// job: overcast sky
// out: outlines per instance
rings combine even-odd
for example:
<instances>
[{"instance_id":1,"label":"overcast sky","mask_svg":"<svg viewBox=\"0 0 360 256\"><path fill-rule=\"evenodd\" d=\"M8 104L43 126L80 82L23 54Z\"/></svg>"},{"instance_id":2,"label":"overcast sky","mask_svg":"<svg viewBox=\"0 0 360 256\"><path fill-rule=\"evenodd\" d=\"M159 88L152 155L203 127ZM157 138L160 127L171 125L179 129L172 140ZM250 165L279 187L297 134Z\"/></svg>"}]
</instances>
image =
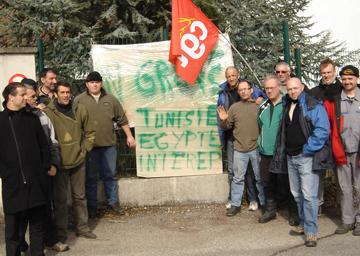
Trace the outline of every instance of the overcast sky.
<instances>
[{"instance_id":1,"label":"overcast sky","mask_svg":"<svg viewBox=\"0 0 360 256\"><path fill-rule=\"evenodd\" d=\"M316 23L311 31L315 33L326 30L330 31L332 33L332 37L340 42L343 41L345 42L348 50L355 50L360 48L360 0L312 0L305 14L313 16L312 21Z\"/></svg>"}]
</instances>

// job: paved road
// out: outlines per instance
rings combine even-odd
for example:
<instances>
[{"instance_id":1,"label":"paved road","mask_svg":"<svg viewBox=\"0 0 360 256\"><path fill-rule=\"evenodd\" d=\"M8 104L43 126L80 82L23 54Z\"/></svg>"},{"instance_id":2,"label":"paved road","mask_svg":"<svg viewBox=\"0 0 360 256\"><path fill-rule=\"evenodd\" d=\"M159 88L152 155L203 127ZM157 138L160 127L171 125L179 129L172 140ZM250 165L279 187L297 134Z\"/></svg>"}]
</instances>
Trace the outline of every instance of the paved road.
<instances>
[{"instance_id":1,"label":"paved road","mask_svg":"<svg viewBox=\"0 0 360 256\"><path fill-rule=\"evenodd\" d=\"M67 256L97 255L106 256L128 255L133 256L167 256L171 255L192 256L204 255L209 256L268 255L266 256L278 255L282 256L289 255L293 256L298 255L360 255L360 237L355 237L351 234L341 235L333 235L336 225L337 218L330 212L319 218L320 236L317 248L307 248L303 245L304 241L302 237L293 237L288 235L289 227L284 216L278 215L277 219L267 224L257 224L258 212L250 212L245 209L238 215L230 218L225 216L225 210L223 205L203 205L199 206L165 207L152 208L128 209L128 216L116 217L108 215L103 217L97 221L90 223L98 237L95 241L75 237L73 232L69 232L69 243L71 250L60 255ZM0 252L4 253L3 225L1 225L0 236L1 245ZM49 250L45 255L59 255Z\"/></svg>"}]
</instances>

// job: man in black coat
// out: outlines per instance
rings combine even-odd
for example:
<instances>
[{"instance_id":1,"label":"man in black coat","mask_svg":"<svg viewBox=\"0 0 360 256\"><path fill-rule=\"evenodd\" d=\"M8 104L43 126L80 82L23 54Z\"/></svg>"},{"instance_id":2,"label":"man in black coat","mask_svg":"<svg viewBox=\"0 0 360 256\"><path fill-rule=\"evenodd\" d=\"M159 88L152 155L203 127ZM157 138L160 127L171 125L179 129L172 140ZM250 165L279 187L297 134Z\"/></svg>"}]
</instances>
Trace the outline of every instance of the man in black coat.
<instances>
[{"instance_id":1,"label":"man in black coat","mask_svg":"<svg viewBox=\"0 0 360 256\"><path fill-rule=\"evenodd\" d=\"M25 87L20 83L11 83L3 90L3 96L4 100L3 104L4 110L0 114L0 176L2 180L2 188L3 206L5 217L5 230L6 256L16 256L20 255L19 224L24 215L29 218L30 250L32 256L37 256L44 255L43 250L43 223L47 198L47 173L50 167L50 160L49 147L39 119L36 115L25 111Z\"/></svg>"}]
</instances>

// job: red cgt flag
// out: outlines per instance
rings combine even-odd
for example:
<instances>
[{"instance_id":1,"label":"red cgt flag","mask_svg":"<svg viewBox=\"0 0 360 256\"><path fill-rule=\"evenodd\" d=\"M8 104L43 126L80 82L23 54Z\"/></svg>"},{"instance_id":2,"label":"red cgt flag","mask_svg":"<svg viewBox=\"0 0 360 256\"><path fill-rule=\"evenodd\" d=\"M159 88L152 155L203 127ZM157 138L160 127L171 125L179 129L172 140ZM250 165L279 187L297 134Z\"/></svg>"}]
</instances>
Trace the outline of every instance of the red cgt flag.
<instances>
[{"instance_id":1,"label":"red cgt flag","mask_svg":"<svg viewBox=\"0 0 360 256\"><path fill-rule=\"evenodd\" d=\"M172 24L171 39L169 57L169 61L173 63L176 67L176 73L184 80L190 84L194 84L208 56L218 39L218 29L201 11L191 0L172 0Z\"/></svg>"}]
</instances>

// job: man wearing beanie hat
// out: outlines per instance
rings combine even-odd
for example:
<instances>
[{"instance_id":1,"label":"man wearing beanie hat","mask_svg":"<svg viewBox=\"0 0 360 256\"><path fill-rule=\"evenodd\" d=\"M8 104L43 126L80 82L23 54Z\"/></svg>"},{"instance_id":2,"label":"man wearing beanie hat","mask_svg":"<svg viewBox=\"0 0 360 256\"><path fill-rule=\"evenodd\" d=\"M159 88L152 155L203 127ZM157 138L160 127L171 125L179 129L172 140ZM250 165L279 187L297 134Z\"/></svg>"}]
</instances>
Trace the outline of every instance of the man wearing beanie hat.
<instances>
[{"instance_id":1,"label":"man wearing beanie hat","mask_svg":"<svg viewBox=\"0 0 360 256\"><path fill-rule=\"evenodd\" d=\"M357 86L357 81L359 77L359 70L351 64L342 68L340 72L341 80L343 88L341 92L334 97L334 100L329 100L325 101L325 107L328 113L331 129L332 150L337 166L337 173L340 191L341 218L342 224L335 230L335 234L344 234L352 230L354 236L360 236L360 168L359 163L360 141L360 90ZM356 191L355 204L353 204L353 187ZM356 209L352 206L356 204Z\"/></svg>"},{"instance_id":2,"label":"man wearing beanie hat","mask_svg":"<svg viewBox=\"0 0 360 256\"><path fill-rule=\"evenodd\" d=\"M118 186L116 176L116 161L117 157L116 142L116 130L121 127L127 136L127 145L132 148L135 147L135 140L131 133L125 113L119 101L112 95L106 92L102 86L102 77L98 72L94 71L89 73L86 79L86 84L87 90L75 98L75 104L80 103L86 107L90 115L90 118L94 125L96 135L94 147L88 154L86 185L87 201L89 217L95 219L97 210L97 190L98 174L99 172L104 183L105 192L109 208L118 214L123 216L124 210L120 207L118 192Z\"/></svg>"}]
</instances>

